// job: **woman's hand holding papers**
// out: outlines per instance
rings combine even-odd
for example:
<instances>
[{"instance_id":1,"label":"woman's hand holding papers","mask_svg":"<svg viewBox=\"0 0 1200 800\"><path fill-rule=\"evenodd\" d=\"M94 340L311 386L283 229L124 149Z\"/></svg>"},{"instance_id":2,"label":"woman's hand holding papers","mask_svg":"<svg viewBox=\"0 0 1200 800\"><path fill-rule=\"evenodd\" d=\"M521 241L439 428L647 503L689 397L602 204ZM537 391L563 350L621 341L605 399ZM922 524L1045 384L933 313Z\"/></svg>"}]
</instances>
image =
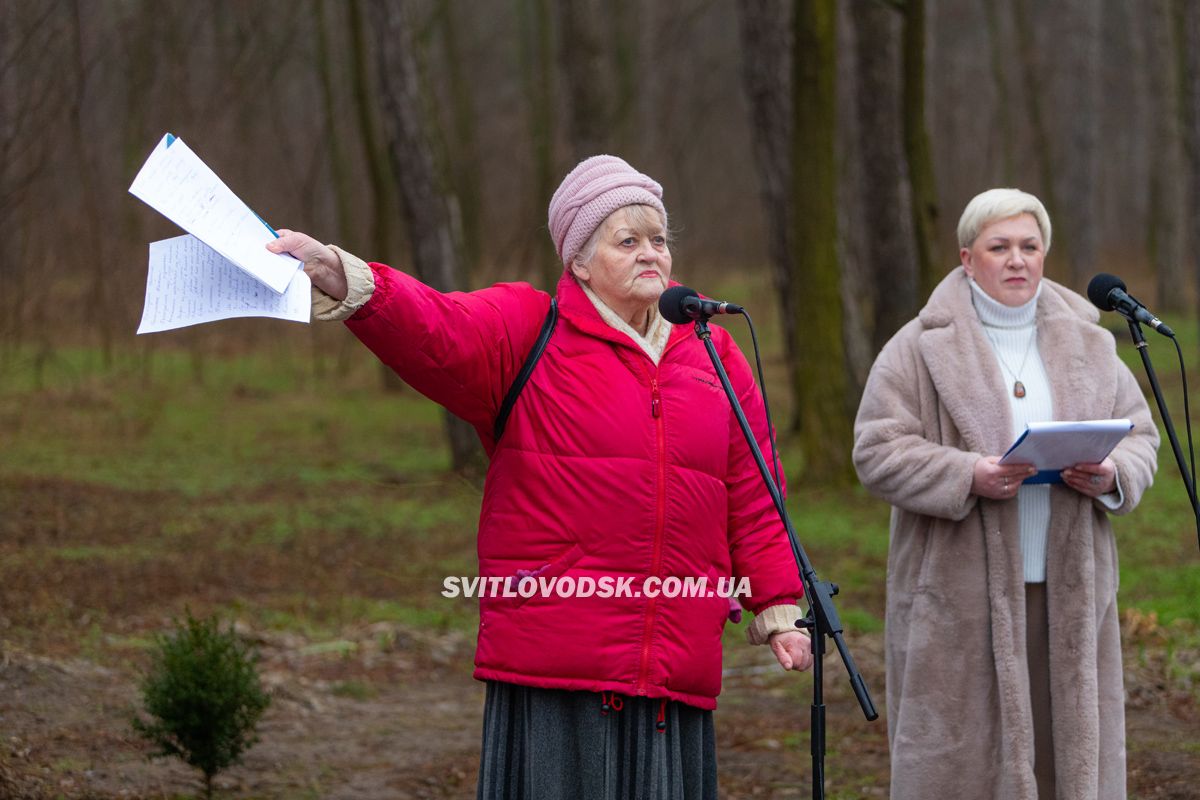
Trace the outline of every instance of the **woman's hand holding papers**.
<instances>
[{"instance_id":1,"label":"woman's hand holding papers","mask_svg":"<svg viewBox=\"0 0 1200 800\"><path fill-rule=\"evenodd\" d=\"M1037 470L1029 464L999 464L1000 456L978 458L974 466L971 493L983 497L1000 500L1014 498L1022 482L1035 474Z\"/></svg>"},{"instance_id":2,"label":"woman's hand holding papers","mask_svg":"<svg viewBox=\"0 0 1200 800\"><path fill-rule=\"evenodd\" d=\"M279 238L267 244L267 249L274 253L289 253L297 259L303 262L304 271L317 287L336 300L344 300L348 292L347 280L340 258L331 248L319 242L306 234L285 229L278 229Z\"/></svg>"},{"instance_id":3,"label":"woman's hand holding papers","mask_svg":"<svg viewBox=\"0 0 1200 800\"><path fill-rule=\"evenodd\" d=\"M1076 491L1093 498L1116 491L1116 467L1111 458L1106 457L1102 462L1094 464L1078 464L1063 470L1061 474L1064 482Z\"/></svg>"},{"instance_id":4,"label":"woman's hand holding papers","mask_svg":"<svg viewBox=\"0 0 1200 800\"><path fill-rule=\"evenodd\" d=\"M971 493L979 496L1001 500L1015 497L1023 481L1037 473L1035 467L1023 464L998 464L999 457L984 457L975 462ZM1116 468L1112 459L1106 457L1101 463L1080 463L1064 469L1061 473L1064 483L1076 491L1093 498L1116 491Z\"/></svg>"}]
</instances>

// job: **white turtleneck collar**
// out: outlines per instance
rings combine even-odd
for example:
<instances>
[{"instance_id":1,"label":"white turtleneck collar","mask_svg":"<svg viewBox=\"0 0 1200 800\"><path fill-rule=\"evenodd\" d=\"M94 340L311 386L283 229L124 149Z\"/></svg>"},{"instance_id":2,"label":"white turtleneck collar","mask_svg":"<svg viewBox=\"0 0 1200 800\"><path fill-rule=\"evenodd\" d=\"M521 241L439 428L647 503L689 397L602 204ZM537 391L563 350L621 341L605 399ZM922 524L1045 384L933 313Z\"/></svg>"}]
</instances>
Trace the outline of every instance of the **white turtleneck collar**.
<instances>
[{"instance_id":1,"label":"white turtleneck collar","mask_svg":"<svg viewBox=\"0 0 1200 800\"><path fill-rule=\"evenodd\" d=\"M1035 323L1037 304L1042 288L1040 281L1033 297L1024 304L1015 307L1004 305L988 295L973 278L969 278L974 306L981 322L986 326L1004 328L1015 328L1026 327Z\"/></svg>"}]
</instances>

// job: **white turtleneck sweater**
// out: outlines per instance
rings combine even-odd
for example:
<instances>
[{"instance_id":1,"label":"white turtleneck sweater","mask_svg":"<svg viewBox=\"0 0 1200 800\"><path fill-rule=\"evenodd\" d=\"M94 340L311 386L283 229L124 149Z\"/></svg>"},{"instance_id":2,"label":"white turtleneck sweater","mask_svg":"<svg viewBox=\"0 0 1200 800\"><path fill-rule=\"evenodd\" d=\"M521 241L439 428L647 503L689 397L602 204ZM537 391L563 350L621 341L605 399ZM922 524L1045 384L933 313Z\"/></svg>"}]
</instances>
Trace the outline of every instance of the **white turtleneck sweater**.
<instances>
[{"instance_id":1,"label":"white turtleneck sweater","mask_svg":"<svg viewBox=\"0 0 1200 800\"><path fill-rule=\"evenodd\" d=\"M1010 433L1010 441L1031 422L1054 420L1050 384L1039 352L1036 331L1036 310L1042 287L1040 283L1034 297L1022 306L1012 307L1004 305L988 296L974 280L970 280L974 307L998 361L1011 411L1013 429ZM1022 485L1017 494L1021 544L1025 583L1045 583L1046 577L1047 535L1050 517L1050 486L1046 484ZM1119 508L1124 501L1118 482L1116 491L1098 497L1101 503L1111 509ZM1025 387L1025 397L1017 398L1013 392L1014 383L1019 379Z\"/></svg>"},{"instance_id":2,"label":"white turtleneck sweater","mask_svg":"<svg viewBox=\"0 0 1200 800\"><path fill-rule=\"evenodd\" d=\"M1039 352L1035 320L1038 300L1042 288L1040 284L1033 298L1021 306L1009 307L989 297L972 279L971 284L974 306L998 361L1011 411L1013 429L1010 433L1010 442L1031 422L1054 420L1054 414L1050 384ZM1026 583L1045 583L1047 536L1050 518L1050 486L1046 484L1035 485L1022 485L1017 494L1020 542L1024 565L1024 578ZM1025 397L1017 398L1012 390L1017 379L1025 386Z\"/></svg>"}]
</instances>

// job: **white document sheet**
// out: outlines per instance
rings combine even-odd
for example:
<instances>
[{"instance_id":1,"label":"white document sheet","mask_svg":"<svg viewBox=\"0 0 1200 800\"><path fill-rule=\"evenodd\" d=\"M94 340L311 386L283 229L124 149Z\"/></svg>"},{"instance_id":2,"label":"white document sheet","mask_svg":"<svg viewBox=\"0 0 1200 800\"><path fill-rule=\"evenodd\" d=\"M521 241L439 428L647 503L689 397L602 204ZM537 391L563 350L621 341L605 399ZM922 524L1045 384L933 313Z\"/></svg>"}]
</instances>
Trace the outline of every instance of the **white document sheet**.
<instances>
[{"instance_id":1,"label":"white document sheet","mask_svg":"<svg viewBox=\"0 0 1200 800\"><path fill-rule=\"evenodd\" d=\"M300 262L290 256L268 252L264 246L275 238L275 232L240 199L177 137L166 134L144 164L130 187L130 192L217 251L228 260L279 294L283 293L300 270Z\"/></svg>"},{"instance_id":2,"label":"white document sheet","mask_svg":"<svg viewBox=\"0 0 1200 800\"><path fill-rule=\"evenodd\" d=\"M282 295L276 294L194 236L184 235L149 244L149 269L144 310L138 334L162 331L219 320L240 317L270 317L308 323L311 309L310 280L302 269L296 274Z\"/></svg>"},{"instance_id":3,"label":"white document sheet","mask_svg":"<svg viewBox=\"0 0 1200 800\"><path fill-rule=\"evenodd\" d=\"M1078 463L1100 463L1133 428L1133 423L1128 419L1110 419L1066 422L1031 422L1000 460L1000 464L1033 464L1039 472L1024 483L1044 483L1061 482L1060 471Z\"/></svg>"}]
</instances>

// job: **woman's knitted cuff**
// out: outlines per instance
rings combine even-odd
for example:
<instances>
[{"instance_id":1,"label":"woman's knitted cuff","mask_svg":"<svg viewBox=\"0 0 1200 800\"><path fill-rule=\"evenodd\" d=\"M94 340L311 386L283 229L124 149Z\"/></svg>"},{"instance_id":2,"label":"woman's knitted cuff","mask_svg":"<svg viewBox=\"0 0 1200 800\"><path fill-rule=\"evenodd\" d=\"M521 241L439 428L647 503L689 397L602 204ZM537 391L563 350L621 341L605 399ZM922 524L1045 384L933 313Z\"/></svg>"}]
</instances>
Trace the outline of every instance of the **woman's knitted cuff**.
<instances>
[{"instance_id":1,"label":"woman's knitted cuff","mask_svg":"<svg viewBox=\"0 0 1200 800\"><path fill-rule=\"evenodd\" d=\"M369 301L375 288L374 277L370 267L361 259L343 250L335 245L329 245L341 261L347 279L348 291L345 300L340 301L332 297L313 285L311 292L313 318L322 321L341 321L350 317Z\"/></svg>"},{"instance_id":2,"label":"woman's knitted cuff","mask_svg":"<svg viewBox=\"0 0 1200 800\"><path fill-rule=\"evenodd\" d=\"M767 644L772 634L791 631L803 631L795 626L795 622L806 615L798 605L782 604L769 607L760 612L746 629L747 640L753 645L760 645Z\"/></svg>"}]
</instances>

